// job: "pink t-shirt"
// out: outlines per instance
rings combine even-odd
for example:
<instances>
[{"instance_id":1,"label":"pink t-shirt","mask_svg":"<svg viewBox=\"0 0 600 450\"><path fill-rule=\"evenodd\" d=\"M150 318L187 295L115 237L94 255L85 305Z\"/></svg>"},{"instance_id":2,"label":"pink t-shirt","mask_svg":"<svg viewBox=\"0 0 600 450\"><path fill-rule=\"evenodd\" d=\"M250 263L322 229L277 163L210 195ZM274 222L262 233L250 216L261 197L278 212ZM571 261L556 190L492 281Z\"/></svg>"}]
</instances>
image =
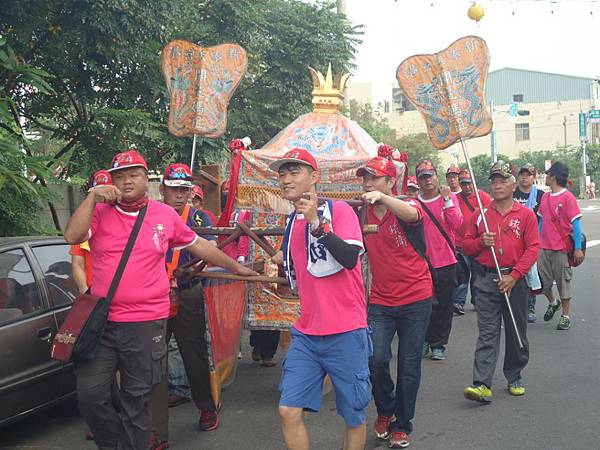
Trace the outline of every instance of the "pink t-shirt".
<instances>
[{"instance_id":1,"label":"pink t-shirt","mask_svg":"<svg viewBox=\"0 0 600 450\"><path fill-rule=\"evenodd\" d=\"M554 215L558 218L564 234L567 235L573 232L573 221L582 216L581 212L574 195L565 188L561 191L556 193L546 193L542 197L538 211L538 215L542 218L542 229L540 238L541 248L551 250L565 250L565 245L562 237L553 221Z\"/></svg>"},{"instance_id":2,"label":"pink t-shirt","mask_svg":"<svg viewBox=\"0 0 600 450\"><path fill-rule=\"evenodd\" d=\"M434 268L441 268L456 263L457 261L454 254L444 238L423 207L423 217L424 231L427 248L427 255L431 263ZM456 246L455 234L459 229L462 223L462 218L456 197L453 195L450 197L451 205L445 206L443 197L439 195L431 199L426 200L421 196L418 197L423 203L433 214L449 237L453 245Z\"/></svg>"},{"instance_id":3,"label":"pink t-shirt","mask_svg":"<svg viewBox=\"0 0 600 450\"><path fill-rule=\"evenodd\" d=\"M307 271L308 262L306 236L306 222L302 215L298 215L293 227L290 245L291 258L294 266L301 307L301 315L294 325L297 330L307 335L328 335L351 331L360 328L366 328L366 309L365 290L363 284L360 258L353 270L343 269L332 275L320 278L314 276ZM332 228L335 235L349 243L363 247L362 234L357 216L349 205L342 201L334 201L333 206Z\"/></svg>"},{"instance_id":4,"label":"pink t-shirt","mask_svg":"<svg viewBox=\"0 0 600 450\"><path fill-rule=\"evenodd\" d=\"M120 282L110 307L108 320L118 322L140 322L168 318L170 305L169 296L170 287L165 265L165 258L168 248L184 248L194 243L197 238L196 234L184 223L172 207L150 199L145 218ZM106 296L121 257L136 219L137 213L127 213L114 206L106 204L97 204L93 215L90 232L90 244L92 260L96 262L93 266L92 280L92 294L100 296Z\"/></svg>"}]
</instances>

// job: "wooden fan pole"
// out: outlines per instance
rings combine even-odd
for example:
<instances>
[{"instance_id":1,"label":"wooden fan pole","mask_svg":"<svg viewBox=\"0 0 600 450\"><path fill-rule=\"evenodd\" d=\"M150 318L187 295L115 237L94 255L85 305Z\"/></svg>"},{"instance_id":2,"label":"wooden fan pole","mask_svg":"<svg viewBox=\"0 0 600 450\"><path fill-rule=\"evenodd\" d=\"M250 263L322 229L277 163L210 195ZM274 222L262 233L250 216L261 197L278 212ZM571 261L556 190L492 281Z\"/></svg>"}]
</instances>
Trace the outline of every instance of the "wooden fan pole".
<instances>
[{"instance_id":1,"label":"wooden fan pole","mask_svg":"<svg viewBox=\"0 0 600 450\"><path fill-rule=\"evenodd\" d=\"M480 212L480 216L484 225L485 231L489 233L489 227L484 212L483 204L480 197L476 181L465 142L462 138L460 140L463 152L471 177ZM509 299L508 293L505 292L504 295L508 309L517 338L520 348L523 348L523 344L516 322ZM499 279L501 279L502 275L494 246L490 248L493 258Z\"/></svg>"},{"instance_id":2,"label":"wooden fan pole","mask_svg":"<svg viewBox=\"0 0 600 450\"><path fill-rule=\"evenodd\" d=\"M190 166L191 171L192 169L192 174L194 170L193 168L195 159L196 148L197 142L197 136L195 133L193 137L192 152Z\"/></svg>"}]
</instances>

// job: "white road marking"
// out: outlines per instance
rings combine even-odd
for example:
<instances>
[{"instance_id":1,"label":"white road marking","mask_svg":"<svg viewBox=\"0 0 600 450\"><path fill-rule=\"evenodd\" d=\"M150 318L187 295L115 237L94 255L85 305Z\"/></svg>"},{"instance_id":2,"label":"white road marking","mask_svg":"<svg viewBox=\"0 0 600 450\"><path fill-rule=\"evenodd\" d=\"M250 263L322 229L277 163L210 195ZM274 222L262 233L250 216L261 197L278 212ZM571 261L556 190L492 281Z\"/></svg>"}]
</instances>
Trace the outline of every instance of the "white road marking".
<instances>
[{"instance_id":1,"label":"white road marking","mask_svg":"<svg viewBox=\"0 0 600 450\"><path fill-rule=\"evenodd\" d=\"M594 247L595 246L600 244L600 240L591 240L586 243L586 248Z\"/></svg>"},{"instance_id":2,"label":"white road marking","mask_svg":"<svg viewBox=\"0 0 600 450\"><path fill-rule=\"evenodd\" d=\"M589 205L591 206L587 206L580 209L583 211L592 211L599 210L600 208L600 206L593 205Z\"/></svg>"}]
</instances>

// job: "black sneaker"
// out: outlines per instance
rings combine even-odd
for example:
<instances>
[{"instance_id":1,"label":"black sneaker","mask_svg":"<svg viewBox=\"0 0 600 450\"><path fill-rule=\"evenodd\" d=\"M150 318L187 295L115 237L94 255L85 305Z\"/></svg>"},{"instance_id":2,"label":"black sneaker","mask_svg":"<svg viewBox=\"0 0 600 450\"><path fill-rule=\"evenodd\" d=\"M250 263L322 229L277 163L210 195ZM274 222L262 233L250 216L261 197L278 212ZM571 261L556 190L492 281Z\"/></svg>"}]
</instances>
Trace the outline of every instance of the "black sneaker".
<instances>
[{"instance_id":1,"label":"black sneaker","mask_svg":"<svg viewBox=\"0 0 600 450\"><path fill-rule=\"evenodd\" d=\"M560 309L561 305L561 304L560 300L557 300L555 305L549 304L547 309L544 315L544 321L547 322L551 320L554 316L556 312Z\"/></svg>"},{"instance_id":2,"label":"black sneaker","mask_svg":"<svg viewBox=\"0 0 600 450\"><path fill-rule=\"evenodd\" d=\"M465 313L464 306L460 304L454 304L454 314L458 315L459 316L463 316Z\"/></svg>"}]
</instances>

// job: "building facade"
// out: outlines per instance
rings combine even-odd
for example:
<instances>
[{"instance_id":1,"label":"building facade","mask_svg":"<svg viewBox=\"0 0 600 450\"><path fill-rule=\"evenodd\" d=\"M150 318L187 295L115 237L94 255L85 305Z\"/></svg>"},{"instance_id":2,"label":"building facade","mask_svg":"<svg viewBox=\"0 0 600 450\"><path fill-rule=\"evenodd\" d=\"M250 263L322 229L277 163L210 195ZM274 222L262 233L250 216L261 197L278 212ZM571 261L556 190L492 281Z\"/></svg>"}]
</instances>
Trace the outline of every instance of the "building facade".
<instances>
[{"instance_id":1,"label":"building facade","mask_svg":"<svg viewBox=\"0 0 600 450\"><path fill-rule=\"evenodd\" d=\"M579 145L579 113L600 108L600 83L597 79L510 68L504 68L489 73L486 85L486 99L494 120L495 140L492 135L470 140L468 143L470 155L491 154L493 144L497 154L503 154L509 157L516 157L522 152L545 150L551 150L561 146ZM391 112L380 114L400 136L426 132L425 124L421 116L412 106L408 105L401 91L396 87L390 94ZM446 165L455 161L456 156L462 154L461 149L454 146L441 153L442 159ZM599 124L594 123L587 126L587 142L598 142L600 135ZM510 115L511 103L519 111L518 115Z\"/></svg>"}]
</instances>

